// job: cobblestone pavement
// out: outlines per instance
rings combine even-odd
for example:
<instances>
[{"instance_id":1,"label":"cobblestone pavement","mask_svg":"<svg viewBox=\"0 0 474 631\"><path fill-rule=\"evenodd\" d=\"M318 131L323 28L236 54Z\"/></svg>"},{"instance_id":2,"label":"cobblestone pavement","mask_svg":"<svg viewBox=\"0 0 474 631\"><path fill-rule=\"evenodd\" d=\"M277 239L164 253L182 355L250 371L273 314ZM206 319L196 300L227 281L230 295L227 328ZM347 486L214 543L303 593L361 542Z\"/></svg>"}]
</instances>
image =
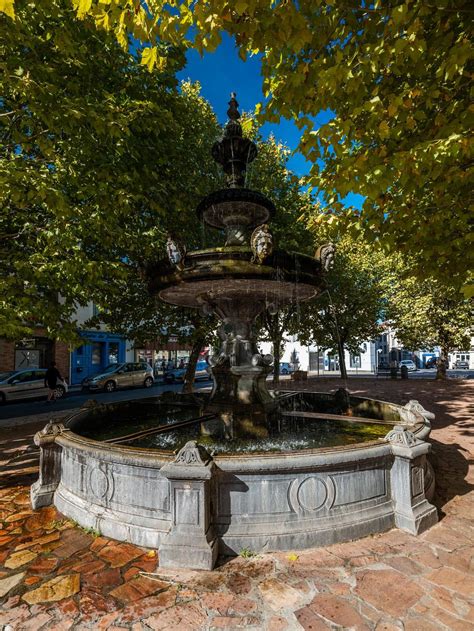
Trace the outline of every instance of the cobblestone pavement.
<instances>
[{"instance_id":1,"label":"cobblestone pavement","mask_svg":"<svg viewBox=\"0 0 474 631\"><path fill-rule=\"evenodd\" d=\"M211 572L159 570L156 553L125 543L116 542L80 528L50 507L32 512L27 488L36 477L38 455L31 438L41 424L0 430L0 627L10 631L86 629L117 631L121 629L176 631L238 629L275 631L345 629L388 631L409 631L472 630L474 626L474 588L472 553L474 511L473 507L472 438L469 434L469 417L473 412L472 382L400 382L359 380L348 383L353 392L403 403L415 398L437 415L432 434L433 452L432 460L437 474L437 494L435 500L440 512L441 522L417 538L397 530L356 541L316 549L264 554L247 558L222 559L218 568ZM297 385L314 390L331 391L343 382L320 380Z\"/></svg>"}]
</instances>

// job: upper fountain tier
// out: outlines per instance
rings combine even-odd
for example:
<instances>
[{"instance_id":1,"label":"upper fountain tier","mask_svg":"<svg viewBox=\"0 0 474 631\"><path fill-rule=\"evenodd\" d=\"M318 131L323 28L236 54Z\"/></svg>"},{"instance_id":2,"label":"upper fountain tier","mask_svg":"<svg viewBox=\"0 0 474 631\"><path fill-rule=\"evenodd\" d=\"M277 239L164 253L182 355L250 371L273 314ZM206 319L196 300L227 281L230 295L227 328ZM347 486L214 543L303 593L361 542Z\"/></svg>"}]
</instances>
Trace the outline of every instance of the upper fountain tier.
<instances>
[{"instance_id":1,"label":"upper fountain tier","mask_svg":"<svg viewBox=\"0 0 474 631\"><path fill-rule=\"evenodd\" d=\"M201 201L197 209L198 217L208 225L226 231L226 245L244 245L247 234L256 227L266 223L275 214L275 208L272 202L259 192L244 188L247 166L257 157L257 148L254 142L243 136L235 93L231 93L228 112L229 119L224 128L222 138L213 145L212 155L216 162L221 165L227 177L228 188L214 192Z\"/></svg>"}]
</instances>

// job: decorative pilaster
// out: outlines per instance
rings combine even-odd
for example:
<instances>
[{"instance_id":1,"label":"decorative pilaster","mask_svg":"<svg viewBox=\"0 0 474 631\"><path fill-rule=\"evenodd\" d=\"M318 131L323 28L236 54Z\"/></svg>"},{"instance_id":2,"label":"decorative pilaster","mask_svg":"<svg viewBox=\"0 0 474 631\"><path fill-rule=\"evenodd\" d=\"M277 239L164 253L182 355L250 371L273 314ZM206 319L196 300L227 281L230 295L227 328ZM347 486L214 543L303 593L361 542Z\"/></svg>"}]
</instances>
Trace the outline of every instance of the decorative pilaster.
<instances>
[{"instance_id":1,"label":"decorative pilaster","mask_svg":"<svg viewBox=\"0 0 474 631\"><path fill-rule=\"evenodd\" d=\"M425 494L425 483L424 479L426 464L426 455L430 449L430 445L417 439L415 435L404 426L398 425L384 437L391 443L394 460L391 471L391 494L394 507L395 525L399 528L415 535L419 534L438 522L437 509L427 501Z\"/></svg>"},{"instance_id":2,"label":"decorative pilaster","mask_svg":"<svg viewBox=\"0 0 474 631\"><path fill-rule=\"evenodd\" d=\"M159 549L159 567L184 567L194 569L213 569L218 553L217 542L211 523L211 484L215 465L207 451L195 441L189 441L179 452L174 461L161 468L160 473L170 481L171 528Z\"/></svg>"},{"instance_id":3,"label":"decorative pilaster","mask_svg":"<svg viewBox=\"0 0 474 631\"><path fill-rule=\"evenodd\" d=\"M61 453L62 449L56 442L56 438L65 431L67 431L63 424L50 421L45 427L34 436L34 442L40 449L39 478L30 488L30 495L32 508L36 509L53 504L54 495L61 478Z\"/></svg>"}]
</instances>

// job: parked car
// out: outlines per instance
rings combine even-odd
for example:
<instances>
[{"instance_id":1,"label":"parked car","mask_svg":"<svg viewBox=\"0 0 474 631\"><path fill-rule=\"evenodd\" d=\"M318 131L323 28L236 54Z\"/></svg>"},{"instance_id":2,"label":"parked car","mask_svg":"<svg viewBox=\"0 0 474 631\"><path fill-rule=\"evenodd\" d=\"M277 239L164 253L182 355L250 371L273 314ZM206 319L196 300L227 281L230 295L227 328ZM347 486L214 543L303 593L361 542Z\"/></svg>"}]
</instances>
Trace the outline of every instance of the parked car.
<instances>
[{"instance_id":1,"label":"parked car","mask_svg":"<svg viewBox=\"0 0 474 631\"><path fill-rule=\"evenodd\" d=\"M291 374L295 371L294 370L293 364L292 364L288 362L280 362L280 364L279 368L280 368L279 374L282 375L286 375Z\"/></svg>"},{"instance_id":2,"label":"parked car","mask_svg":"<svg viewBox=\"0 0 474 631\"><path fill-rule=\"evenodd\" d=\"M44 384L46 369L34 368L36 369L25 369L0 373L0 403L16 400L46 397L49 391ZM61 398L66 393L66 386L58 383L55 390L55 394L57 399Z\"/></svg>"},{"instance_id":3,"label":"parked car","mask_svg":"<svg viewBox=\"0 0 474 631\"><path fill-rule=\"evenodd\" d=\"M163 377L165 383L173 383L177 381L184 381L184 378L187 368L186 366L182 368L174 368L166 372ZM198 361L196 365L195 380L204 379L210 379L210 372L209 364L205 361Z\"/></svg>"},{"instance_id":4,"label":"parked car","mask_svg":"<svg viewBox=\"0 0 474 631\"><path fill-rule=\"evenodd\" d=\"M425 363L425 367L428 369L435 368L437 367L438 359L437 357L431 357L427 359Z\"/></svg>"},{"instance_id":5,"label":"parked car","mask_svg":"<svg viewBox=\"0 0 474 631\"><path fill-rule=\"evenodd\" d=\"M469 369L469 362L465 360L456 360L454 364L454 368L457 369Z\"/></svg>"},{"instance_id":6,"label":"parked car","mask_svg":"<svg viewBox=\"0 0 474 631\"><path fill-rule=\"evenodd\" d=\"M404 366L408 369L409 373L411 371L416 371L417 369L416 364L411 360L401 360L399 363L399 368L401 368Z\"/></svg>"},{"instance_id":7,"label":"parked car","mask_svg":"<svg viewBox=\"0 0 474 631\"><path fill-rule=\"evenodd\" d=\"M82 382L82 388L86 390L93 391L103 390L106 392L112 392L118 388L129 387L143 387L148 388L154 385L153 368L144 362L132 363L126 363L114 364L110 365L103 371L99 374L94 376L85 378Z\"/></svg>"}]
</instances>

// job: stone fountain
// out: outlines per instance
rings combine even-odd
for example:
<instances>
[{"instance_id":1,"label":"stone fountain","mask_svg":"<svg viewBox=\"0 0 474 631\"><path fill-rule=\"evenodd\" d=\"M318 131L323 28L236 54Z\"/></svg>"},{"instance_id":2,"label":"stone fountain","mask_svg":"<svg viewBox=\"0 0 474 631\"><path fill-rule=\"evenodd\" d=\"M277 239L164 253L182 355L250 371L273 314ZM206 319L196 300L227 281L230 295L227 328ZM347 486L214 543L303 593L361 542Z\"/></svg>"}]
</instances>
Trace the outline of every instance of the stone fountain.
<instances>
[{"instance_id":1,"label":"stone fountain","mask_svg":"<svg viewBox=\"0 0 474 631\"><path fill-rule=\"evenodd\" d=\"M218 554L234 555L242 551L292 550L350 540L397 527L416 535L437 522L437 510L429 503L434 491L434 474L428 460L431 415L414 400L404 406L352 396L346 391L331 394L310 392L269 393L266 382L274 358L259 353L254 328L255 318L266 309L274 312L293 301L311 299L323 288L324 273L334 254L332 246L322 246L314 258L276 249L269 226L276 209L268 198L244 187L246 169L257 153L254 143L243 137L235 98L232 94L223 138L214 144L213 155L228 177L228 187L210 195L199 204L197 214L207 224L225 233L224 247L187 253L185 247L170 236L167 246L168 258L147 268L149 290L165 302L218 315L221 349L210 361L214 385L210 395L171 395L102 406L94 401L60 423L50 423L34 437L40 449L40 475L30 492L34 509L53 503L65 515L112 538L159 550L159 566L213 569Z\"/></svg>"},{"instance_id":2,"label":"stone fountain","mask_svg":"<svg viewBox=\"0 0 474 631\"><path fill-rule=\"evenodd\" d=\"M317 258L275 249L268 223L275 213L274 204L262 194L244 187L246 169L258 154L254 142L243 137L237 102L233 93L228 108L229 118L221 139L213 145L212 155L226 173L228 188L211 193L198 205L198 217L208 225L223 232L226 238L224 247L188 253L182 245L169 238L168 245L169 264L162 261L148 267L149 290L165 302L183 307L200 309L203 314L214 313L222 323L218 330L222 345L218 354L210 358L214 387L206 410L216 412L219 421L203 423L203 432L222 433L228 438L268 435L277 402L267 389L266 379L272 368L273 357L258 353L253 321L266 309L275 311L297 300L301 302L317 295L323 284L323 270L330 262L333 249L331 245L319 248Z\"/></svg>"}]
</instances>

